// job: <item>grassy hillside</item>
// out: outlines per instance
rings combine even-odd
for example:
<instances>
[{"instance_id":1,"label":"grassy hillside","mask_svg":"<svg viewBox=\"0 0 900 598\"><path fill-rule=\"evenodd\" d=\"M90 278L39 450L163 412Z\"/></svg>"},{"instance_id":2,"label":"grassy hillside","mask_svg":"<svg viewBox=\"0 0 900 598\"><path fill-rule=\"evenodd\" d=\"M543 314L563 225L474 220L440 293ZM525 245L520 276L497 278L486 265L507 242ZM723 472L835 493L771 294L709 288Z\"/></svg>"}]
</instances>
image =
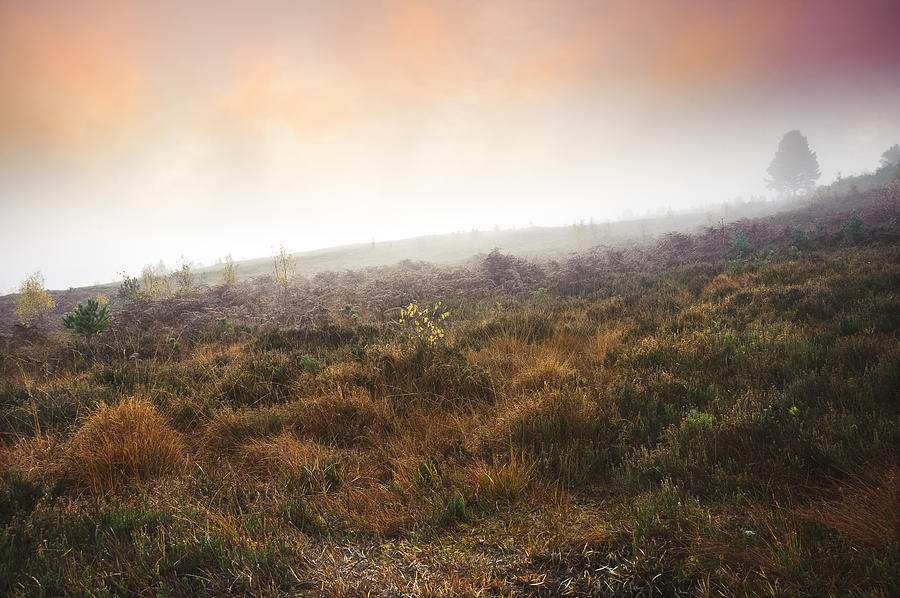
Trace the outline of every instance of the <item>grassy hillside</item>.
<instances>
[{"instance_id":1,"label":"grassy hillside","mask_svg":"<svg viewBox=\"0 0 900 598\"><path fill-rule=\"evenodd\" d=\"M746 220L691 235L667 234L649 244L593 250L539 263L495 251L462 267L415 263L299 278L284 289L265 279L224 287L183 290L170 298L117 304L109 332L86 340L54 331L22 330L0 337L0 592L11 595L298 595L321 596L896 595L900 589L900 412L899 192L897 185L810 205L769 219ZM739 229L750 245L739 253L730 243Z\"/></svg>"}]
</instances>

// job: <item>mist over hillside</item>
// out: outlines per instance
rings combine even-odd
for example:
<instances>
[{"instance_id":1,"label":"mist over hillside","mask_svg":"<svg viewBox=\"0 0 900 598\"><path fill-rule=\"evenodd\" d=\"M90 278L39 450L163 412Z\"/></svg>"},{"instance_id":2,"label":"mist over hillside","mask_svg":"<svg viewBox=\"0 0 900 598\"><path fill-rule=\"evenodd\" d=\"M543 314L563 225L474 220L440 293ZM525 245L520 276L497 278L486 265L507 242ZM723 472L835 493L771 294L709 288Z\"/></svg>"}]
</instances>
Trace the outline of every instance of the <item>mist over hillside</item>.
<instances>
[{"instance_id":1,"label":"mist over hillside","mask_svg":"<svg viewBox=\"0 0 900 598\"><path fill-rule=\"evenodd\" d=\"M574 2L498 0L489 4L440 0L342 0L334 6L308 1L267 0L251 4L158 0L115 5L107 0L84 0L79 11L49 0L6 0L0 4L0 224L0 293L12 290L28 275L40 269L51 289L105 282L159 260L174 268L181 257L206 264L222 256L264 257L283 244L294 251L477 229L567 225L581 220L614 221L627 211L639 216L771 193L764 180L772 155L785 131L802 130L817 157L823 182L873 169L882 151L899 140L900 70L898 66L900 13L894 2L743 0L715 4L707 0Z\"/></svg>"},{"instance_id":2,"label":"mist over hillside","mask_svg":"<svg viewBox=\"0 0 900 598\"><path fill-rule=\"evenodd\" d=\"M839 181L812 194L775 201L763 200L724 202L715 208L619 222L582 222L566 227L532 227L524 229L480 231L420 237L380 243L362 244L289 254L292 283L313 283L319 274L362 273L387 266L386 272L401 271L412 263L431 264L438 268L461 267L479 270L488 252L498 252L537 263L569 264L589 254L631 252L635 255L654 254L654 261L676 264L692 259L685 249L667 242L682 235L716 238L724 248L734 230L762 225L769 229L780 229L783 237L792 222L800 225L815 213L830 214L832 229L838 225L836 218L847 218L857 203L871 213L869 220L890 218L879 213L894 214L898 208L892 200L872 203L883 191L881 185L896 177L896 166L890 164L873 173ZM120 294L121 280L100 285L50 292L57 301L55 309L45 317L51 328L60 328L60 317L76 303L102 294L112 301L113 308L121 304ZM271 284L275 270L275 256L233 262L236 280L250 282L263 288ZM223 285L223 263L206 267L189 269L193 282L201 287ZM12 330L16 324L15 307L16 294L0 296L0 332ZM177 273L159 266L146 266L144 273L166 281L167 294L178 290ZM762 239L753 239L754 247L761 247Z\"/></svg>"},{"instance_id":3,"label":"mist over hillside","mask_svg":"<svg viewBox=\"0 0 900 598\"><path fill-rule=\"evenodd\" d=\"M414 598L900 596L900 3L896 0L253 0L0 0L0 583L0 596Z\"/></svg>"}]
</instances>

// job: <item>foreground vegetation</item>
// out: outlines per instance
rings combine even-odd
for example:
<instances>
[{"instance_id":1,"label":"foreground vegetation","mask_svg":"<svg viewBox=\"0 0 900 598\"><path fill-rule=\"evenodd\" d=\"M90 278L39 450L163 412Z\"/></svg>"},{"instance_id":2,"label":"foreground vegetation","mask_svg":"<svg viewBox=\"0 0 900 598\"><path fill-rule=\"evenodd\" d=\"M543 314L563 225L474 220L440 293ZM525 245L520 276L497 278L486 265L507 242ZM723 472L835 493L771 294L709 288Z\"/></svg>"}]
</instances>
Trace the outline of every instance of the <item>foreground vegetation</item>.
<instances>
[{"instance_id":1,"label":"foreground vegetation","mask_svg":"<svg viewBox=\"0 0 900 598\"><path fill-rule=\"evenodd\" d=\"M166 299L117 304L107 333L88 337L25 328L0 340L0 527L0 592L11 595L265 595L384 596L731 595L898 595L900 574L900 409L898 191L896 186L782 216L661 239L655 247L587 252L560 263L531 263L495 252L468 267L439 269L419 264L295 280L273 287L271 281L188 290Z\"/></svg>"}]
</instances>

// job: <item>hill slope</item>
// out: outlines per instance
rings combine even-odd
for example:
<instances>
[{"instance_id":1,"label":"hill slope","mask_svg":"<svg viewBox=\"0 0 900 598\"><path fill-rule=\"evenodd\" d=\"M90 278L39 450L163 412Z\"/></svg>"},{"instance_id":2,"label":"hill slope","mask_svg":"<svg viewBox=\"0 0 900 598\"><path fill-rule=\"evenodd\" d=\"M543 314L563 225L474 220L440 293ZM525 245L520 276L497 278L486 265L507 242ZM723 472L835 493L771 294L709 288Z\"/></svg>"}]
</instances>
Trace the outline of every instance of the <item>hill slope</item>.
<instances>
[{"instance_id":1,"label":"hill slope","mask_svg":"<svg viewBox=\"0 0 900 598\"><path fill-rule=\"evenodd\" d=\"M273 595L348 596L445 595L893 595L898 589L900 411L896 400L900 379L900 252L896 186L693 235L669 235L644 245L595 249L554 261L529 261L495 251L464 267L413 263L304 278L281 290L268 280L181 292L169 298L116 305L111 331L87 340L40 330L0 336L0 588L7 594ZM729 243L739 229L751 245L739 254Z\"/></svg>"}]
</instances>

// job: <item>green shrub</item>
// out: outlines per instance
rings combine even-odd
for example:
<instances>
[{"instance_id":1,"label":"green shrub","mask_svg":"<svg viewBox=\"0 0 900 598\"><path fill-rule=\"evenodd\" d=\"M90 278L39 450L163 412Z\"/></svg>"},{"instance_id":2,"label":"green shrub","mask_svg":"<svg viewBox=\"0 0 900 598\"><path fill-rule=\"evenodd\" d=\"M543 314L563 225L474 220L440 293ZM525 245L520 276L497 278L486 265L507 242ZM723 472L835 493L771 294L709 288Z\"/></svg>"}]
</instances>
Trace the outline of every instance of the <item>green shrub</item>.
<instances>
[{"instance_id":1,"label":"green shrub","mask_svg":"<svg viewBox=\"0 0 900 598\"><path fill-rule=\"evenodd\" d=\"M125 274L121 274L123 278L118 291L119 297L126 301L133 301L140 298L140 280L136 277L129 276Z\"/></svg>"},{"instance_id":2,"label":"green shrub","mask_svg":"<svg viewBox=\"0 0 900 598\"><path fill-rule=\"evenodd\" d=\"M225 333L234 334L235 330L234 324L225 317L217 317L216 322L220 331Z\"/></svg>"},{"instance_id":3,"label":"green shrub","mask_svg":"<svg viewBox=\"0 0 900 598\"><path fill-rule=\"evenodd\" d=\"M79 303L73 311L65 314L62 319L63 323L66 328L74 330L76 333L88 336L99 334L106 330L109 326L110 320L110 310L107 303L102 303L94 299L89 299L86 305Z\"/></svg>"},{"instance_id":4,"label":"green shrub","mask_svg":"<svg viewBox=\"0 0 900 598\"><path fill-rule=\"evenodd\" d=\"M315 375L320 372L322 367L320 363L314 358L309 355L303 355L299 360L299 365L302 370L312 375Z\"/></svg>"},{"instance_id":5,"label":"green shrub","mask_svg":"<svg viewBox=\"0 0 900 598\"><path fill-rule=\"evenodd\" d=\"M179 289L189 289L195 287L195 277L193 272L189 263L185 262L181 264L180 268L173 273L172 276L179 287Z\"/></svg>"},{"instance_id":6,"label":"green shrub","mask_svg":"<svg viewBox=\"0 0 900 598\"><path fill-rule=\"evenodd\" d=\"M731 238L730 243L731 248L737 252L739 257L743 255L743 253L749 249L750 245L749 240L742 230L737 230Z\"/></svg>"},{"instance_id":7,"label":"green shrub","mask_svg":"<svg viewBox=\"0 0 900 598\"><path fill-rule=\"evenodd\" d=\"M792 230L791 237L794 244L799 247L805 247L809 245L810 241L810 237L805 233L801 227L797 226Z\"/></svg>"},{"instance_id":8,"label":"green shrub","mask_svg":"<svg viewBox=\"0 0 900 598\"><path fill-rule=\"evenodd\" d=\"M37 504L43 494L41 487L33 483L25 477L19 469L13 467L0 477L0 523L6 524L17 514L26 514L31 512Z\"/></svg>"},{"instance_id":9,"label":"green shrub","mask_svg":"<svg viewBox=\"0 0 900 598\"><path fill-rule=\"evenodd\" d=\"M862 233L863 225L861 218L854 212L841 226L842 233L845 238L853 238L858 236Z\"/></svg>"}]
</instances>

